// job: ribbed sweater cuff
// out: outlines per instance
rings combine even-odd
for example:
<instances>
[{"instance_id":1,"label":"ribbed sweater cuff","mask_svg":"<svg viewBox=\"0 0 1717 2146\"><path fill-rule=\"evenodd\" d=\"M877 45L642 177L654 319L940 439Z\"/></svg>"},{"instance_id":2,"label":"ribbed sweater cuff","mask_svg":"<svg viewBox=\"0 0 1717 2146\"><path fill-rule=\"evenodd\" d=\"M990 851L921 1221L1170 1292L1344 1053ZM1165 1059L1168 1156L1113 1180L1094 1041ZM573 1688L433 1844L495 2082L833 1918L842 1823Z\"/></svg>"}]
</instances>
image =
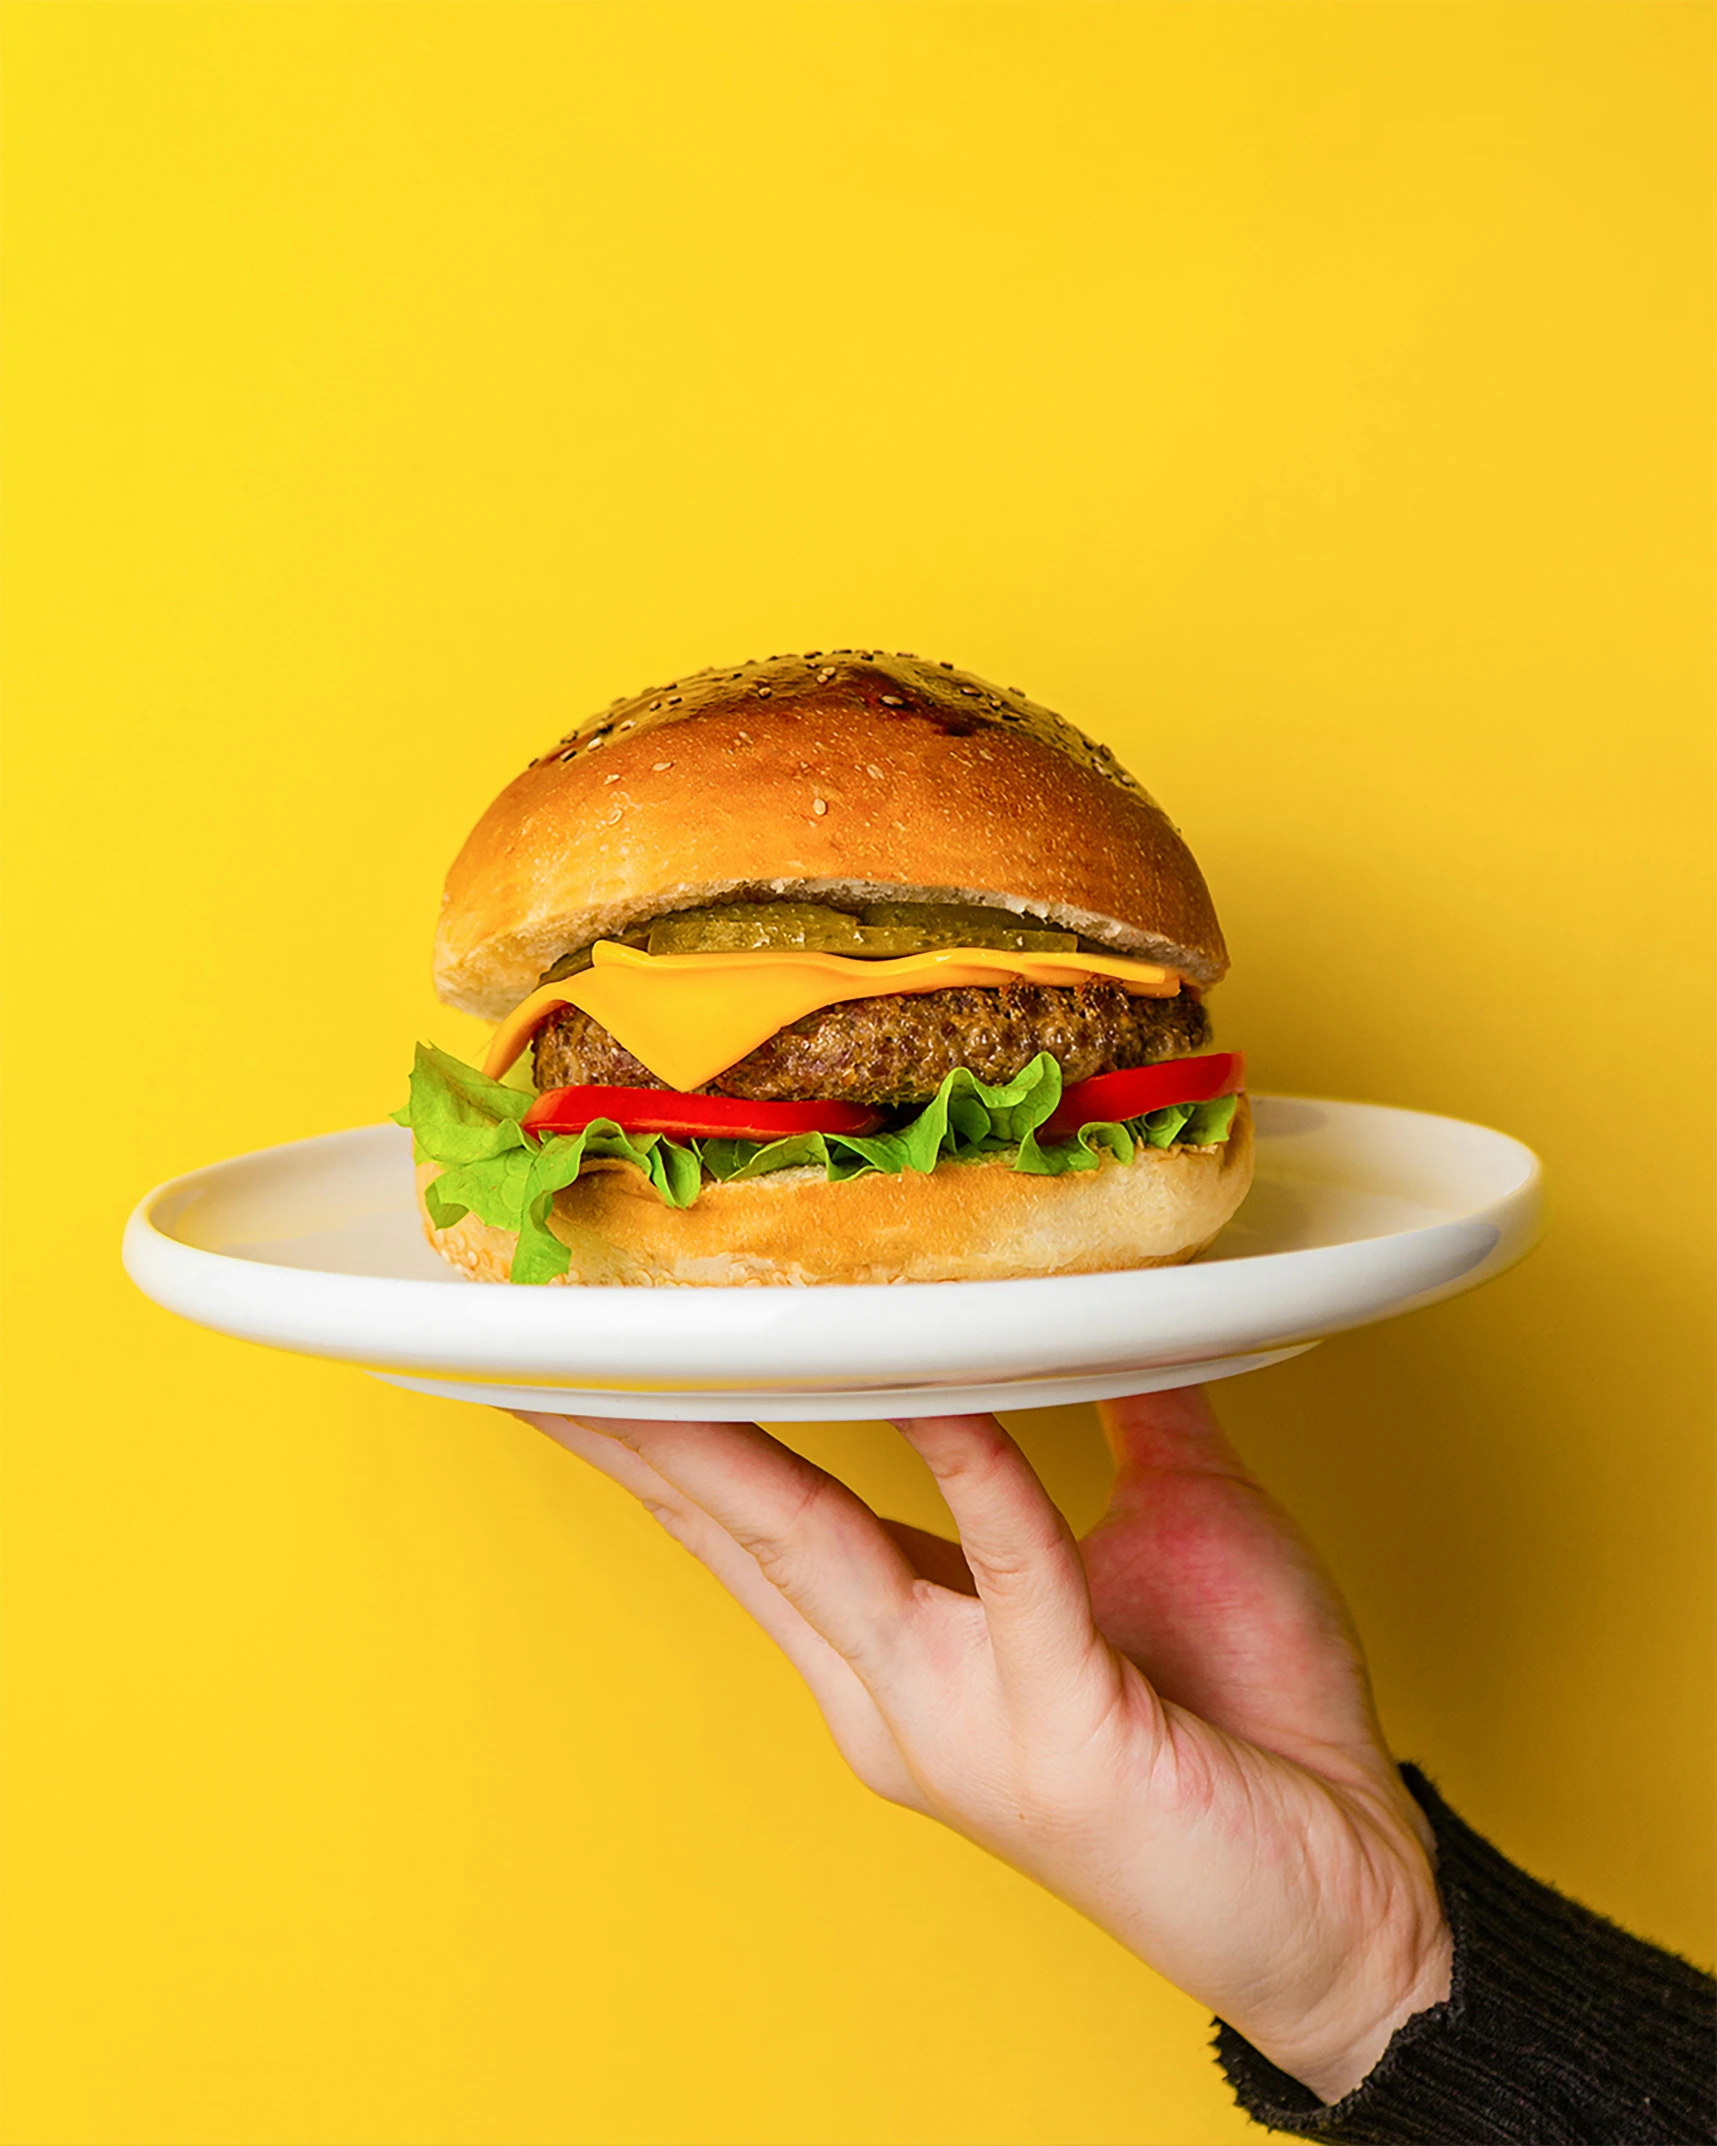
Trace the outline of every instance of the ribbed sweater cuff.
<instances>
[{"instance_id":1,"label":"ribbed sweater cuff","mask_svg":"<svg viewBox=\"0 0 1717 2146\"><path fill-rule=\"evenodd\" d=\"M1242 2109L1269 2129L1360 2146L1707 2146L1717 2135L1712 2098L1717 2061L1717 1984L1682 1959L1658 1950L1515 1868L1451 1812L1417 1768L1403 1766L1402 1777L1431 1822L1438 1850L1438 1880L1454 1941L1451 1995L1403 2024L1370 2074L1341 2102L1328 2105L1276 2067L1226 2024L1218 2022L1214 2047Z\"/></svg>"}]
</instances>

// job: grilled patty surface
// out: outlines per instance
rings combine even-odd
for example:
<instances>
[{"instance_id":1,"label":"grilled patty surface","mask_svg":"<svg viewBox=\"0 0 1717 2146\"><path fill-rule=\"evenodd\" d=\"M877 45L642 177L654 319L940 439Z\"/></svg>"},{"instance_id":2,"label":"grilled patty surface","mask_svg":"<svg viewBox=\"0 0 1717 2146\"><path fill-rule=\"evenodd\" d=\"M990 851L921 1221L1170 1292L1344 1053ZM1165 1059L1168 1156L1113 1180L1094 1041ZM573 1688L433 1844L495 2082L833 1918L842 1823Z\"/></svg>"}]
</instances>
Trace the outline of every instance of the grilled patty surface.
<instances>
[{"instance_id":1,"label":"grilled patty surface","mask_svg":"<svg viewBox=\"0 0 1717 2146\"><path fill-rule=\"evenodd\" d=\"M710 1082L707 1090L753 1100L830 1099L877 1105L909 1104L933 1096L946 1074L962 1065L992 1085L1009 1079L1045 1050L1057 1060L1067 1083L1200 1050L1210 1038L1208 1015L1189 993L1165 1000L1130 996L1117 984L1097 980L1073 988L1020 984L880 996L827 1007L790 1025ZM604 1028L580 1009L565 1006L536 1031L534 1065L538 1090L583 1085L665 1087Z\"/></svg>"}]
</instances>

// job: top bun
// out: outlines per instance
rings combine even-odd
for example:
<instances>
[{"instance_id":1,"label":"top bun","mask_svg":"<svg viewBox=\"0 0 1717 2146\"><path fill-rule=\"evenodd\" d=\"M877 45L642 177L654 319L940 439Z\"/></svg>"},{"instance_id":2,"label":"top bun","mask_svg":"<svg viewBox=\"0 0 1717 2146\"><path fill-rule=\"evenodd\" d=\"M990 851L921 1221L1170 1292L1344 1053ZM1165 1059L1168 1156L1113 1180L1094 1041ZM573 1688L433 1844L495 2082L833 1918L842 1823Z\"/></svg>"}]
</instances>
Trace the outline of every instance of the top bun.
<instances>
[{"instance_id":1,"label":"top bun","mask_svg":"<svg viewBox=\"0 0 1717 2146\"><path fill-rule=\"evenodd\" d=\"M449 872L435 947L435 986L443 1002L491 1020L505 1016L562 954L664 913L720 901L784 896L856 904L888 900L976 902L1043 917L1117 950L1175 967L1200 987L1216 983L1229 965L1219 925L1199 867L1163 812L1108 751L1049 710L946 664L882 652L842 650L785 656L700 673L613 703L606 714L565 737L504 790L473 830Z\"/></svg>"}]
</instances>

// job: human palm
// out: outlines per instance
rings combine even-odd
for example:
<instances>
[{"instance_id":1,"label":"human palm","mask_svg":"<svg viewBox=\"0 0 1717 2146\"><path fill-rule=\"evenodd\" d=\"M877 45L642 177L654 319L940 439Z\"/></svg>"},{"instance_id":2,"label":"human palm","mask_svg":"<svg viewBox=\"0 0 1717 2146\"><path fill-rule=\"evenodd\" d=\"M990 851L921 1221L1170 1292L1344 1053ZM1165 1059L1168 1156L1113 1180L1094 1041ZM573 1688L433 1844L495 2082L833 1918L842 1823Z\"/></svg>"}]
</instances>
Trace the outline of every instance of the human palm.
<instances>
[{"instance_id":1,"label":"human palm","mask_svg":"<svg viewBox=\"0 0 1717 2146\"><path fill-rule=\"evenodd\" d=\"M1359 1647L1337 1593L1305 1540L1244 1469L1197 1391L1111 1402L1101 1411L1118 1466L1108 1511L1078 1545L1017 1448L991 1417L921 1419L899 1426L938 1478L961 1542L876 1518L850 1491L754 1426L528 1419L625 1485L728 1587L800 1669L854 1772L879 1793L951 1825L1057 1893L1235 2026L1328 2101L1358 2083L1402 2019L1445 1993L1449 1946L1428 1858L1428 1833L1382 1746Z\"/></svg>"}]
</instances>

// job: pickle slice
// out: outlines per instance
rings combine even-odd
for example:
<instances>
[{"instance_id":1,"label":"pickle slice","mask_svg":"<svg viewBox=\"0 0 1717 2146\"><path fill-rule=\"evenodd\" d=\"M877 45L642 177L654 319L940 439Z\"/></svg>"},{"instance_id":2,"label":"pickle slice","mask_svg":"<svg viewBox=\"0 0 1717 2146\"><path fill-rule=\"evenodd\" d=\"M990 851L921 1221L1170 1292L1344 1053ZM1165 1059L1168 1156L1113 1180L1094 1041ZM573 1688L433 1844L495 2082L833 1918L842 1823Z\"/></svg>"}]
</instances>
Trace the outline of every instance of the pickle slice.
<instances>
[{"instance_id":1,"label":"pickle slice","mask_svg":"<svg viewBox=\"0 0 1717 2146\"><path fill-rule=\"evenodd\" d=\"M1050 929L1039 920L1021 918L1009 909L976 903L880 903L866 906L861 913L865 922L880 925L917 925L939 929L953 928L996 928Z\"/></svg>"},{"instance_id":2,"label":"pickle slice","mask_svg":"<svg viewBox=\"0 0 1717 2146\"><path fill-rule=\"evenodd\" d=\"M780 902L736 903L680 912L658 920L649 928L648 949L653 955L762 950L794 950L855 954L864 951L864 937L857 920L846 912L814 903Z\"/></svg>"},{"instance_id":3,"label":"pickle slice","mask_svg":"<svg viewBox=\"0 0 1717 2146\"><path fill-rule=\"evenodd\" d=\"M592 966L593 950L587 946L564 955L538 978L538 988L562 981L582 972Z\"/></svg>"},{"instance_id":4,"label":"pickle slice","mask_svg":"<svg viewBox=\"0 0 1717 2146\"><path fill-rule=\"evenodd\" d=\"M651 954L775 949L813 951L872 958L891 958L964 946L1019 952L1075 951L1079 942L1075 933L1000 921L1010 914L973 905L893 904L868 906L858 916L820 904L784 901L734 904L684 912L659 920L650 929L648 943Z\"/></svg>"},{"instance_id":5,"label":"pickle slice","mask_svg":"<svg viewBox=\"0 0 1717 2146\"><path fill-rule=\"evenodd\" d=\"M974 904L885 904L868 906L862 913L867 932L900 931L915 933L917 944L907 951L926 951L963 946L1017 952L1073 952L1080 943L1076 933L1016 920L1011 912Z\"/></svg>"},{"instance_id":6,"label":"pickle slice","mask_svg":"<svg viewBox=\"0 0 1717 2146\"><path fill-rule=\"evenodd\" d=\"M1074 952L1079 946L1078 934L1014 920L1011 912L970 904L897 903L866 906L858 915L824 904L787 900L731 903L677 912L613 936L611 941L645 949L653 955L781 950L819 952L879 960L964 947L1013 952ZM591 966L592 950L589 946L567 953L540 978L542 985L565 980Z\"/></svg>"},{"instance_id":7,"label":"pickle slice","mask_svg":"<svg viewBox=\"0 0 1717 2146\"><path fill-rule=\"evenodd\" d=\"M537 988L565 980L590 968L593 963L593 943L570 951L561 957L539 977ZM605 935L607 942L620 944L642 951L645 947L648 927L631 927L623 932Z\"/></svg>"}]
</instances>

